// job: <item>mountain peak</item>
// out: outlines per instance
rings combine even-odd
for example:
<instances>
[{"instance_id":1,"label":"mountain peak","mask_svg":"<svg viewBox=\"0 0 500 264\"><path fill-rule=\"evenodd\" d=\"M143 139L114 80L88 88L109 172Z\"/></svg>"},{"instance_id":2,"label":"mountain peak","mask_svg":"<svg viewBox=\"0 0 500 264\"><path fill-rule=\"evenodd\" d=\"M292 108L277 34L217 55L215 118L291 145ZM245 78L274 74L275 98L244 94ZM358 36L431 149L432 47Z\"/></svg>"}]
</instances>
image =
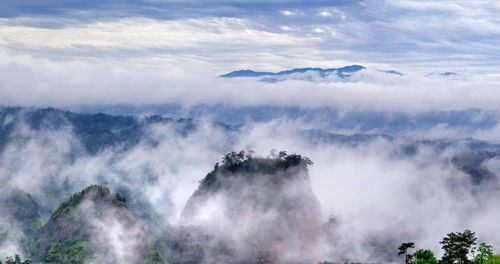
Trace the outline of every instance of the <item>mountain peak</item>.
<instances>
[{"instance_id":1,"label":"mountain peak","mask_svg":"<svg viewBox=\"0 0 500 264\"><path fill-rule=\"evenodd\" d=\"M264 262L285 263L293 262L304 263L316 263L317 239L321 224L321 215L318 201L311 188L306 167L312 163L309 159L297 154L288 155L284 152L268 157L254 157L244 152L231 152L224 157L221 164L216 164L214 168L201 182L199 187L189 199L182 213L181 219L187 235L182 236L182 252L193 252L187 255L218 253L211 256L217 263L260 263ZM240 230L237 235L229 230ZM289 255L281 252L294 252Z\"/></svg>"},{"instance_id":2,"label":"mountain peak","mask_svg":"<svg viewBox=\"0 0 500 264\"><path fill-rule=\"evenodd\" d=\"M138 263L142 259L148 243L145 233L129 209L124 198L119 194L112 194L108 188L98 185L92 185L74 194L59 207L51 216L41 233L37 256L38 260L44 263L82 263L88 260L98 260L102 258L112 260L107 263L123 263L124 258L129 263ZM139 239L141 244L130 244L130 248L125 252L118 254L114 254L117 249L112 238L117 231L122 237L133 239Z\"/></svg>"},{"instance_id":3,"label":"mountain peak","mask_svg":"<svg viewBox=\"0 0 500 264\"><path fill-rule=\"evenodd\" d=\"M233 71L229 73L218 76L221 77L226 78L243 77L252 77L275 76L281 76L288 75L296 73L303 73L311 71L319 73L323 77L335 71L339 77L345 76L344 73L349 73L356 72L367 68L363 66L354 64L355 65L351 65L338 68L317 68L319 67L311 68L313 67L297 68L275 72L260 72L247 69L245 70L239 70Z\"/></svg>"}]
</instances>

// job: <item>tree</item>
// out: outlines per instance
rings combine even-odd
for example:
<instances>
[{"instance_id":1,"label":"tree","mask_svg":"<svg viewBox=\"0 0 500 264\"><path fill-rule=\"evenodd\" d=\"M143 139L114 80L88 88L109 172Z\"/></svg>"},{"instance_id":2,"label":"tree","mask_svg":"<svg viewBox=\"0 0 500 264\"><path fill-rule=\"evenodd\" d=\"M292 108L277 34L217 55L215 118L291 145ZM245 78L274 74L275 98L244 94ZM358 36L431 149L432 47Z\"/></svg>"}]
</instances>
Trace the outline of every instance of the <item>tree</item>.
<instances>
[{"instance_id":1,"label":"tree","mask_svg":"<svg viewBox=\"0 0 500 264\"><path fill-rule=\"evenodd\" d=\"M22 260L19 255L15 255L14 258L10 257L7 257L5 264L31 264L31 261L29 260ZM2 264L1 260L0 263L1 264Z\"/></svg>"},{"instance_id":2,"label":"tree","mask_svg":"<svg viewBox=\"0 0 500 264\"><path fill-rule=\"evenodd\" d=\"M436 258L434 254L431 250L425 249L418 249L413 255L414 259L413 264L438 264L438 260Z\"/></svg>"},{"instance_id":3,"label":"tree","mask_svg":"<svg viewBox=\"0 0 500 264\"><path fill-rule=\"evenodd\" d=\"M474 263L477 264L484 264L485 262L493 257L493 250L492 246L485 243L481 243L477 251L477 254L474 259Z\"/></svg>"},{"instance_id":4,"label":"tree","mask_svg":"<svg viewBox=\"0 0 500 264\"><path fill-rule=\"evenodd\" d=\"M399 254L397 255L404 255L405 257L405 263L408 264L412 262L413 255L409 254L408 250L415 247L414 243L412 242L404 242L406 243L402 243L400 247L398 248L399 250Z\"/></svg>"},{"instance_id":5,"label":"tree","mask_svg":"<svg viewBox=\"0 0 500 264\"><path fill-rule=\"evenodd\" d=\"M493 255L491 258L485 261L485 264L500 264L500 255Z\"/></svg>"},{"instance_id":6,"label":"tree","mask_svg":"<svg viewBox=\"0 0 500 264\"><path fill-rule=\"evenodd\" d=\"M146 259L145 263L148 264L168 264L168 262L160 251L154 248L149 248L146 255Z\"/></svg>"},{"instance_id":7,"label":"tree","mask_svg":"<svg viewBox=\"0 0 500 264\"><path fill-rule=\"evenodd\" d=\"M442 262L446 264L452 264L456 263L461 264L466 264L471 263L467 255L474 254L476 241L475 233L469 230L465 230L464 232L460 233L449 233L440 243L444 252Z\"/></svg>"}]
</instances>

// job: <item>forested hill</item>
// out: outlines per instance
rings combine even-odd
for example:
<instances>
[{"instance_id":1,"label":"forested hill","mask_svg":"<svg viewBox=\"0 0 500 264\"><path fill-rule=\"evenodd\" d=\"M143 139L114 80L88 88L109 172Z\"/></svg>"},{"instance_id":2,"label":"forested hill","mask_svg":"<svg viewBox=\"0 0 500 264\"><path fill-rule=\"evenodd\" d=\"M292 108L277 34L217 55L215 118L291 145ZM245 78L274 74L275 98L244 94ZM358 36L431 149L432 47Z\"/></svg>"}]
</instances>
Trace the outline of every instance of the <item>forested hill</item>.
<instances>
[{"instance_id":1,"label":"forested hill","mask_svg":"<svg viewBox=\"0 0 500 264\"><path fill-rule=\"evenodd\" d=\"M31 138L36 137L37 133L44 131L56 131L69 132L75 136L77 141L84 149L79 149L73 144L72 159L77 159L82 155L94 155L106 149L112 148L116 151L125 151L132 148L141 142L153 146L160 144L157 138L150 137L151 127L167 125L173 129L168 132L182 137L197 131L201 126L199 120L189 119L175 119L156 115L150 116L135 116L111 115L100 113L92 114L78 113L51 108L0 107L0 154L7 145L20 144ZM463 149L463 153L455 157L452 162L456 167L479 180L490 177L490 172L481 165L484 161L496 157L500 150L500 145L471 139L414 139L406 137L391 136L380 134L369 134L357 133L349 135L336 134L317 129L306 129L294 131L302 138L314 146L319 144L353 146L373 142L380 139L390 141L402 141L401 150L405 155L411 155L423 147L429 147L438 151L444 151L448 149L458 147ZM231 150L230 144L245 132L245 125L230 125L219 122L210 122L211 126L222 131L227 136L228 146L223 152L227 152Z\"/></svg>"},{"instance_id":2,"label":"forested hill","mask_svg":"<svg viewBox=\"0 0 500 264\"><path fill-rule=\"evenodd\" d=\"M111 115L99 113L95 114L76 113L53 108L33 108L11 107L0 107L0 151L13 139L20 136L14 132L21 126L26 126L35 131L46 130L70 130L78 137L85 148L90 153L95 153L107 148L115 146L131 147L146 138L145 128L151 125L158 124L171 124L175 125L178 133L185 134L195 129L195 122L191 119L172 119L156 115L140 117L115 115ZM220 123L213 124L225 129L230 129L230 126Z\"/></svg>"},{"instance_id":3,"label":"forested hill","mask_svg":"<svg viewBox=\"0 0 500 264\"><path fill-rule=\"evenodd\" d=\"M208 259L215 263L267 263L275 259L286 259L274 245L280 245L292 252L310 252L308 246L318 241L307 235L319 232L318 221L325 225L328 219L318 217L316 195L309 186L309 160L302 155L273 152L273 148L300 146L320 167L330 162L346 161L345 156L358 158L354 167L373 162L403 165L409 173L422 168L440 168L432 176L447 183L442 189L455 193L457 184L464 184L474 204L483 204L484 199L495 195L498 184L498 170L493 166L500 152L500 145L469 139L421 139L373 134L337 134L312 128L257 124L231 126L215 122L154 116L139 117L73 113L52 108L25 108L3 107L0 113L0 248L20 253L39 263L82 263L82 259L104 257L113 261L96 263L120 263L124 255L113 255L114 249L127 248L126 252L137 252L127 259L140 262L147 258L157 263L195 264ZM383 232L366 238L369 243L366 250L384 260L393 260L392 250L396 239ZM98 247L104 251L95 251L96 245L107 242L94 234L106 234L105 239L112 240L114 232L124 232L127 243L107 243L118 247ZM261 233L252 228L256 218L268 223ZM366 155L374 146L383 155L380 160ZM169 221L178 217L182 228L172 227ZM449 199L461 205L464 196L454 196ZM227 212L222 220L209 212ZM253 147L258 147L259 155L250 153ZM337 171L340 178L347 170ZM385 170L376 177L384 177ZM300 225L306 221L314 225ZM414 177L425 177L426 172Z\"/></svg>"},{"instance_id":4,"label":"forested hill","mask_svg":"<svg viewBox=\"0 0 500 264\"><path fill-rule=\"evenodd\" d=\"M207 255L211 263L245 263L249 264L272 263L316 263L323 223L319 202L312 190L308 173L308 167L313 161L300 155L283 152L267 157L256 157L242 151L228 153L200 183L199 187L188 200L181 217L181 228L174 240L179 244L179 255L185 262L186 256L198 263L206 262Z\"/></svg>"},{"instance_id":5,"label":"forested hill","mask_svg":"<svg viewBox=\"0 0 500 264\"><path fill-rule=\"evenodd\" d=\"M174 263L183 264L212 262L216 260L234 263L262 263L284 258L279 251L295 252L293 258L298 259L314 253L322 221L317 200L310 187L307 168L313 162L297 154L288 155L284 152L268 157L254 157L243 152L231 152L209 172L184 208L184 220L190 224L170 228L160 227L139 212L144 208L131 207L123 195L111 192L109 188L101 185L91 185L65 199L49 216L41 215L39 206L30 195L17 190L13 192L14 196L5 197L7 203L17 202L14 206L4 207L3 216L12 215L14 221L27 222L21 229L23 240L20 254L28 257L36 264L76 264L91 263L128 264L161 264ZM214 211L214 222L201 221L194 216L213 199L221 196L225 196L224 204L219 204L221 210ZM249 220L253 227L235 237L227 237ZM228 232L222 233L214 232L213 226L219 224ZM23 210L31 211L32 215L18 215ZM1 230L7 234L15 229ZM295 247L289 243L291 239L295 240ZM137 197L129 196L132 201ZM289 239L283 241L283 235Z\"/></svg>"}]
</instances>

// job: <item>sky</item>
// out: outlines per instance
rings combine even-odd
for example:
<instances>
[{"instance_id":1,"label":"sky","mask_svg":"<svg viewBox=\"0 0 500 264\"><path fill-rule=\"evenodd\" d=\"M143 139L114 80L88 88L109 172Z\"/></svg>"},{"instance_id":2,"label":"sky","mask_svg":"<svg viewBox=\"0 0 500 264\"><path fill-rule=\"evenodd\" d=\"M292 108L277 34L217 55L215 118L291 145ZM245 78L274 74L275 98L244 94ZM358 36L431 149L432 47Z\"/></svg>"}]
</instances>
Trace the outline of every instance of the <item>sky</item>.
<instances>
[{"instance_id":1,"label":"sky","mask_svg":"<svg viewBox=\"0 0 500 264\"><path fill-rule=\"evenodd\" d=\"M55 106L129 104L166 104L175 103L190 106L198 104L273 105L286 106L353 108L359 110L418 111L480 109L499 110L500 64L500 2L494 0L440 1L390 0L317 0L313 1L289 0L182 1L178 0L98 1L19 0L15 1L0 1L0 105L33 106ZM357 64L368 67L349 81L318 82L286 81L271 85L246 78L222 80L216 76L235 70L277 71L305 67L339 67ZM458 74L445 80L438 75L429 77L429 73L454 72ZM385 70L394 70L403 73L404 77L381 73Z\"/></svg>"},{"instance_id":2,"label":"sky","mask_svg":"<svg viewBox=\"0 0 500 264\"><path fill-rule=\"evenodd\" d=\"M232 70L246 68L261 70L279 70L298 67L334 67L352 64L357 64L425 73L439 71L445 71L493 74L500 66L500 2L493 0L434 1L392 0L303 0L235 0L231 1L215 0L204 1L184 0L92 1L30 0L0 1L0 52L61 60L81 60L127 66L178 67L186 69L201 69L219 74Z\"/></svg>"}]
</instances>

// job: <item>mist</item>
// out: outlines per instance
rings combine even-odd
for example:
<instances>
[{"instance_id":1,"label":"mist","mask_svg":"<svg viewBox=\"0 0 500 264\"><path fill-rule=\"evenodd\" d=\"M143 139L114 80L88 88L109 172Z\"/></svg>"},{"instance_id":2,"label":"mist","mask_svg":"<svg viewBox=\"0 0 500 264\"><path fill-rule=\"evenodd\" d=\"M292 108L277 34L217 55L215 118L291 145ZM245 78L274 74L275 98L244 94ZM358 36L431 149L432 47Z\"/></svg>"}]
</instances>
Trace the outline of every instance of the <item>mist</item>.
<instances>
[{"instance_id":1,"label":"mist","mask_svg":"<svg viewBox=\"0 0 500 264\"><path fill-rule=\"evenodd\" d=\"M127 104L134 105L180 103L185 109L198 104L226 104L238 106L272 105L281 106L297 106L306 108L323 107L334 107L344 111L365 110L412 113L441 110L445 111L471 109L498 110L498 89L500 81L497 75L493 74L476 75L464 73L456 77L428 76L424 73L405 72L404 76L383 73L376 66L354 73L346 82L328 78L323 82L313 82L301 80L288 80L272 84L258 81L254 78L240 78L234 79L216 78L223 73L200 69L189 69L177 67L160 67L132 66L124 67L112 63L94 62L79 60L57 61L41 58L0 53L0 69L3 73L0 83L0 103L4 105L70 107L71 106ZM60 78L60 76L70 76L73 78Z\"/></svg>"},{"instance_id":2,"label":"mist","mask_svg":"<svg viewBox=\"0 0 500 264\"><path fill-rule=\"evenodd\" d=\"M467 149L458 143L443 150L420 144L413 155L405 155L402 150L408 143L407 139L388 140L382 137L353 144L313 141L300 132L310 127L293 121L275 120L266 123L248 124L236 131L228 130L207 121L196 121L196 128L188 133L179 133L175 123L147 125L145 138L131 148L111 147L94 154L87 153L70 125L55 127L48 126L36 131L21 122L16 123L14 136L0 154L0 180L4 183L0 188L1 194L15 189L30 194L40 206L45 217L71 195L91 184L101 184L125 195L135 215L147 214L162 230L171 230L182 226L181 214L188 200L198 187L200 181L228 151L251 150L255 156L266 157L274 150L285 150L289 153L298 153L311 159L315 163L308 168L311 190L318 202L319 210L315 217L328 230L317 236L309 259L339 261L392 262L397 260L397 246L405 241L414 241L418 247L431 249L441 255L438 242L449 232L471 229L476 232L480 241L486 241L496 248L500 247L500 239L494 233L500 213L500 187L498 179L500 159L489 159L482 165L494 173L494 178L476 184L469 176L452 165L451 159ZM224 229L224 234L233 239L254 237L254 230L264 227L267 218L246 207L240 218L221 215L209 222L202 222L215 230ZM109 244L110 253L115 260L123 259L129 245L114 247L116 241L135 243L131 237L137 237L115 220L105 218L106 226L112 226L109 236L103 233L98 243ZM2 213L0 228L9 227L12 231L0 245L0 253L6 255L19 254L23 237L9 213ZM295 256L291 247L280 247L282 256ZM304 221L297 228L308 229L317 224L312 221ZM222 205L227 197L214 198L216 208ZM255 215L255 222L242 217ZM265 183L256 185L265 192ZM268 217L279 220L280 214ZM93 223L96 228L102 226L101 222Z\"/></svg>"}]
</instances>

